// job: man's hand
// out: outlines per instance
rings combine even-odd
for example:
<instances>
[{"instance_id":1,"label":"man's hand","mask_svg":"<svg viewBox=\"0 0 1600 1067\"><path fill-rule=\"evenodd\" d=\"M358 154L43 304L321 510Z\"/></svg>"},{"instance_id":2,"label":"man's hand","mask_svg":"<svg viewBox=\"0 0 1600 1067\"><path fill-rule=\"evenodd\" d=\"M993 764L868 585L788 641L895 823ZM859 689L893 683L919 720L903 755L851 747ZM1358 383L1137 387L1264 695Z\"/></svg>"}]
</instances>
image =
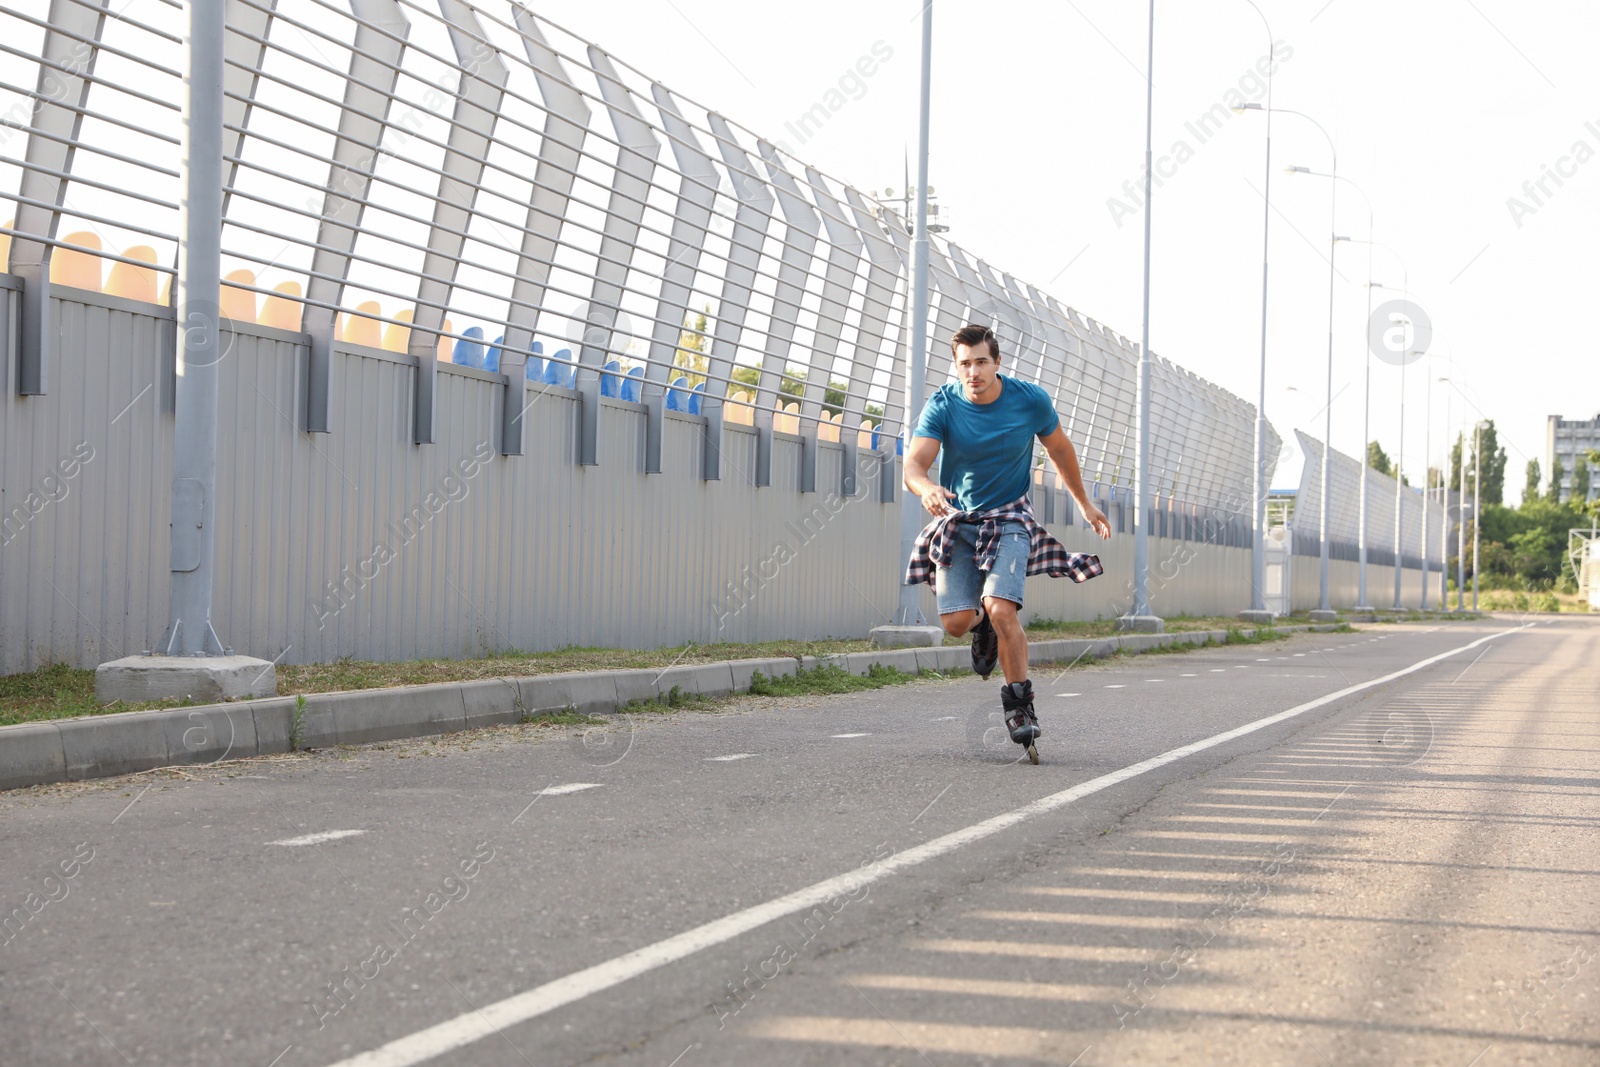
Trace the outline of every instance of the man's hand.
<instances>
[{"instance_id":1,"label":"man's hand","mask_svg":"<svg viewBox=\"0 0 1600 1067\"><path fill-rule=\"evenodd\" d=\"M1106 517L1095 505L1089 504L1084 507L1084 515L1094 530L1105 540L1109 540L1112 530Z\"/></svg>"},{"instance_id":2,"label":"man's hand","mask_svg":"<svg viewBox=\"0 0 1600 1067\"><path fill-rule=\"evenodd\" d=\"M951 511L950 502L955 499L955 494L941 485L931 483L924 492L920 494L920 499L925 510L935 517L941 517Z\"/></svg>"}]
</instances>

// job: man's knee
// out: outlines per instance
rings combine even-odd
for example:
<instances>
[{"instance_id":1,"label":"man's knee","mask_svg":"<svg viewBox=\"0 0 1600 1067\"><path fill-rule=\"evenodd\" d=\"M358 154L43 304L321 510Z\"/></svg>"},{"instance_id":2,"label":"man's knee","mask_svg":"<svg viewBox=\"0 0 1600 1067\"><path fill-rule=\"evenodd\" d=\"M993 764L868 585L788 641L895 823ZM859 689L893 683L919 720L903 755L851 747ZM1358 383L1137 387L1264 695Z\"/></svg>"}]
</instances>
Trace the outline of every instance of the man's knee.
<instances>
[{"instance_id":1,"label":"man's knee","mask_svg":"<svg viewBox=\"0 0 1600 1067\"><path fill-rule=\"evenodd\" d=\"M977 612L972 610L949 613L939 617L946 634L953 637L959 637L969 632L975 623Z\"/></svg>"},{"instance_id":2,"label":"man's knee","mask_svg":"<svg viewBox=\"0 0 1600 1067\"><path fill-rule=\"evenodd\" d=\"M991 619L997 627L1016 621L1018 615L1019 607L1015 602L999 597L984 597L984 604Z\"/></svg>"}]
</instances>

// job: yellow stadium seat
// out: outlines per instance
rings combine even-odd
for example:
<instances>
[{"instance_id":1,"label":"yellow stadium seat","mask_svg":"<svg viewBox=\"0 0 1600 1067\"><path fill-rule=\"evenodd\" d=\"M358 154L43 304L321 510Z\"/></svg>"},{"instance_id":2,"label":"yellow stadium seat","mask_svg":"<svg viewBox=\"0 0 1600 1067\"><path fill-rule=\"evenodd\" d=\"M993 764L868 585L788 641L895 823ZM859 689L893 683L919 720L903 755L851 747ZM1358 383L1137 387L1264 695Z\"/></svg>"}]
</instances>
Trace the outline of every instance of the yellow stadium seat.
<instances>
[{"instance_id":1,"label":"yellow stadium seat","mask_svg":"<svg viewBox=\"0 0 1600 1067\"><path fill-rule=\"evenodd\" d=\"M100 256L67 248L56 247L52 255L50 275L51 284L98 292L102 289L103 260ZM80 231L69 234L62 239L65 243L99 250L103 247L98 236L91 232Z\"/></svg>"},{"instance_id":2,"label":"yellow stadium seat","mask_svg":"<svg viewBox=\"0 0 1600 1067\"><path fill-rule=\"evenodd\" d=\"M389 323L384 328L382 340L382 348L387 351L400 353L408 350L410 327ZM396 313L393 317L397 320L408 323L413 320L413 309L405 309Z\"/></svg>"},{"instance_id":3,"label":"yellow stadium seat","mask_svg":"<svg viewBox=\"0 0 1600 1067\"><path fill-rule=\"evenodd\" d=\"M267 297L263 303L260 315L260 325L297 332L301 330L304 305L298 300L302 293L300 283L293 281L283 281L274 286L274 295Z\"/></svg>"},{"instance_id":4,"label":"yellow stadium seat","mask_svg":"<svg viewBox=\"0 0 1600 1067\"><path fill-rule=\"evenodd\" d=\"M248 290L237 288L233 285L223 284L220 293L220 316L239 322L256 323L257 317L256 294ZM255 282L255 273L245 268L228 273L223 281L252 286Z\"/></svg>"},{"instance_id":5,"label":"yellow stadium seat","mask_svg":"<svg viewBox=\"0 0 1600 1067\"><path fill-rule=\"evenodd\" d=\"M357 314L346 316L342 338L345 342L370 347L380 347L382 342L380 325L373 316L381 315L381 307L377 301L368 301L358 305Z\"/></svg>"},{"instance_id":6,"label":"yellow stadium seat","mask_svg":"<svg viewBox=\"0 0 1600 1067\"><path fill-rule=\"evenodd\" d=\"M123 262L113 262L106 284L105 290L108 294L142 302L153 303L157 301L159 287L157 272L151 267L145 267ZM141 245L126 249L122 253L125 257L152 264L156 262L155 250L148 246Z\"/></svg>"},{"instance_id":7,"label":"yellow stadium seat","mask_svg":"<svg viewBox=\"0 0 1600 1067\"><path fill-rule=\"evenodd\" d=\"M9 253L11 241L10 232L0 233L0 271L9 271ZM5 230L10 231L15 225L14 219L7 219L4 224Z\"/></svg>"}]
</instances>

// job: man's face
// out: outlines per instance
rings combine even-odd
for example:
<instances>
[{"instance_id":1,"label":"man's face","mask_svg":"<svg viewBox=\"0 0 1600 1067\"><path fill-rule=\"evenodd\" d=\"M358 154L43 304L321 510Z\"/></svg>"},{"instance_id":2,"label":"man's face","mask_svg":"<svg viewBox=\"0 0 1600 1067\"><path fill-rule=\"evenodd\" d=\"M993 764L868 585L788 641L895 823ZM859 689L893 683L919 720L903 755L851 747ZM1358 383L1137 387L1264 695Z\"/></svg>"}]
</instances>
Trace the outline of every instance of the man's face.
<instances>
[{"instance_id":1,"label":"man's face","mask_svg":"<svg viewBox=\"0 0 1600 1067\"><path fill-rule=\"evenodd\" d=\"M981 342L975 346L961 344L956 347L954 357L957 376L963 387L966 398L976 403L986 403L998 394L999 363L990 353L990 347L987 342Z\"/></svg>"}]
</instances>

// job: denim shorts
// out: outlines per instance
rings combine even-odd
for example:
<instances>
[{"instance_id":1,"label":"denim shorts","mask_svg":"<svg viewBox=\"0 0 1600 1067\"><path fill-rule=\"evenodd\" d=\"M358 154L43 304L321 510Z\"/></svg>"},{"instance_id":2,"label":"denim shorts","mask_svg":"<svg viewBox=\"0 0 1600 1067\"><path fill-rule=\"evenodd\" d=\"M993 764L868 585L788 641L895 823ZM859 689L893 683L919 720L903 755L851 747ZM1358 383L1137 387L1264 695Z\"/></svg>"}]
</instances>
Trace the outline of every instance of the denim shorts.
<instances>
[{"instance_id":1,"label":"denim shorts","mask_svg":"<svg viewBox=\"0 0 1600 1067\"><path fill-rule=\"evenodd\" d=\"M949 566L936 568L937 607L941 615L976 609L980 603L980 596L997 597L1022 605L1031 544L1026 525L1009 520L1001 524L999 546L993 568L986 576L977 569L974 555L979 529L979 525L963 523L957 526L952 560Z\"/></svg>"}]
</instances>

